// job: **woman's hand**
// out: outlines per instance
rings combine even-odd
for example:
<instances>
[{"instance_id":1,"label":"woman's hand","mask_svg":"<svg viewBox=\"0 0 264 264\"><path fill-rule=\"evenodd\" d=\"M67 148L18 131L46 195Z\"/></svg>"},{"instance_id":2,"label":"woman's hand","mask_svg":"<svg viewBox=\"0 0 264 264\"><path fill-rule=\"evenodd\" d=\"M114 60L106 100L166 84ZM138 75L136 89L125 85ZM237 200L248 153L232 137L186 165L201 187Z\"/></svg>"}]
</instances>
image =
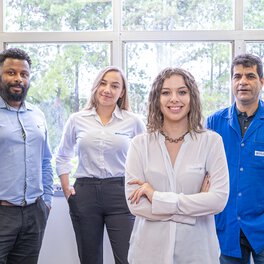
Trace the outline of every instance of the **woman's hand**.
<instances>
[{"instance_id":1,"label":"woman's hand","mask_svg":"<svg viewBox=\"0 0 264 264\"><path fill-rule=\"evenodd\" d=\"M141 197L144 196L148 199L151 204L152 202L152 201L154 190L150 184L146 182L144 182L140 180L133 180L127 183L130 185L136 184L140 186L135 190L132 193L129 197L128 199L132 204L134 203L138 204Z\"/></svg>"},{"instance_id":2,"label":"woman's hand","mask_svg":"<svg viewBox=\"0 0 264 264\"><path fill-rule=\"evenodd\" d=\"M74 187L70 186L66 187L68 188L63 188L64 195L67 200L68 200L71 195L75 195L75 191Z\"/></svg>"},{"instance_id":3,"label":"woman's hand","mask_svg":"<svg viewBox=\"0 0 264 264\"><path fill-rule=\"evenodd\" d=\"M71 186L69 180L69 174L65 173L66 174L63 174L59 176L60 178L62 188L65 198L68 200L71 195L75 195L75 191L74 187Z\"/></svg>"},{"instance_id":4,"label":"woman's hand","mask_svg":"<svg viewBox=\"0 0 264 264\"><path fill-rule=\"evenodd\" d=\"M205 174L203 182L201 188L200 192L208 192L211 184L211 181L210 176L208 172L205 173L207 174Z\"/></svg>"}]
</instances>

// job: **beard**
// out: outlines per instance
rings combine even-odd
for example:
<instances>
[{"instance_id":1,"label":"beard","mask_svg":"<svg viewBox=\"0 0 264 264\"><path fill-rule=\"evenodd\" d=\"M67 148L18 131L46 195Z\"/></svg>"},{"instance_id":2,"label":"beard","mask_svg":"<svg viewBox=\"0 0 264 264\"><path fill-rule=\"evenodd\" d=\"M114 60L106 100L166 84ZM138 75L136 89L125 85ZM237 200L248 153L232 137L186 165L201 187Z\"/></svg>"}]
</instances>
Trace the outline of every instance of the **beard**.
<instances>
[{"instance_id":1,"label":"beard","mask_svg":"<svg viewBox=\"0 0 264 264\"><path fill-rule=\"evenodd\" d=\"M0 94L5 101L8 102L19 102L23 103L26 97L28 90L29 86L30 85L26 86L22 84L6 84L1 81L0 82ZM20 87L22 91L19 93L12 92L11 89L13 87Z\"/></svg>"}]
</instances>

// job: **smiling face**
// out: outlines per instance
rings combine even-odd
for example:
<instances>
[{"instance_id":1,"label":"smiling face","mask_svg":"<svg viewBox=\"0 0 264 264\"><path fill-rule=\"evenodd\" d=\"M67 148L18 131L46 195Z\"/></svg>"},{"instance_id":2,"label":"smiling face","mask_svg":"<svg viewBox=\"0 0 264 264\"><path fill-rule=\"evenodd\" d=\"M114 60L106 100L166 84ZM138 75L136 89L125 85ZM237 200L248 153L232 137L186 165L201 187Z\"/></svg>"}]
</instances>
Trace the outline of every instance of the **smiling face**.
<instances>
[{"instance_id":1,"label":"smiling face","mask_svg":"<svg viewBox=\"0 0 264 264\"><path fill-rule=\"evenodd\" d=\"M6 102L11 106L16 107L14 108L19 108L21 104L24 100L26 96L29 86L30 68L28 62L25 60L21 60L17 59L7 58L3 63L0 68L0 77L1 75L0 83L0 87L1 95Z\"/></svg>"},{"instance_id":2,"label":"smiling face","mask_svg":"<svg viewBox=\"0 0 264 264\"><path fill-rule=\"evenodd\" d=\"M122 97L124 93L124 86L122 77L120 73L116 71L108 71L103 77L97 89L96 94L96 99L98 103L98 107L108 107L114 109L117 103L118 99Z\"/></svg>"},{"instance_id":3,"label":"smiling face","mask_svg":"<svg viewBox=\"0 0 264 264\"><path fill-rule=\"evenodd\" d=\"M162 113L164 117L164 124L173 123L183 123L186 127L188 123L188 114L190 111L190 92L184 81L183 77L180 75L173 75L166 79L165 79L161 90L160 99L160 108Z\"/></svg>"},{"instance_id":4,"label":"smiling face","mask_svg":"<svg viewBox=\"0 0 264 264\"><path fill-rule=\"evenodd\" d=\"M239 64L235 66L234 65L232 80L232 85L233 93L235 97L236 103L239 110L244 111L246 107L247 108L252 108L253 110L257 110L258 104L260 94L263 84L263 79L260 78L257 72L257 66L255 65L251 67L244 67L243 65Z\"/></svg>"}]
</instances>

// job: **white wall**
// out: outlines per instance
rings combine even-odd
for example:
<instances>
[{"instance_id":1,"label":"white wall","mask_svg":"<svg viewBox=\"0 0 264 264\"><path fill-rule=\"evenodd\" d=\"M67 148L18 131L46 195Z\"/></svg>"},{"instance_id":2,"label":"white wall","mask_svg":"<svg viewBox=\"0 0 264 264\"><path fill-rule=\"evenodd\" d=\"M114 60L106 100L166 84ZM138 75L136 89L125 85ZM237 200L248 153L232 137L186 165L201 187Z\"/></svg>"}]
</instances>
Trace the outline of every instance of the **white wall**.
<instances>
[{"instance_id":1,"label":"white wall","mask_svg":"<svg viewBox=\"0 0 264 264\"><path fill-rule=\"evenodd\" d=\"M44 237L39 259L38 264L79 264L79 261L75 239L75 237L69 213L68 205L66 199L63 197L54 197L51 211L49 217ZM105 230L104 247L104 264L114 264L114 260L109 240Z\"/></svg>"}]
</instances>

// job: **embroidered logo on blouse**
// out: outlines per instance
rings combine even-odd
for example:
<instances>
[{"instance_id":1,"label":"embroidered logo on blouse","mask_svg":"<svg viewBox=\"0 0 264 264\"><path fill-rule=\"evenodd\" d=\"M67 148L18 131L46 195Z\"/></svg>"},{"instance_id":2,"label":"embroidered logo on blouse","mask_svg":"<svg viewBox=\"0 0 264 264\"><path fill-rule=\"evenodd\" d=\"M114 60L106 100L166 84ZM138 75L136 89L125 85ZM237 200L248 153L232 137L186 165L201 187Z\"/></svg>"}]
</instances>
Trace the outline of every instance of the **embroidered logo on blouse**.
<instances>
[{"instance_id":1,"label":"embroidered logo on blouse","mask_svg":"<svg viewBox=\"0 0 264 264\"><path fill-rule=\"evenodd\" d=\"M255 151L255 156L259 156L264 157L264 151Z\"/></svg>"},{"instance_id":2,"label":"embroidered logo on blouse","mask_svg":"<svg viewBox=\"0 0 264 264\"><path fill-rule=\"evenodd\" d=\"M116 135L131 136L127 133L115 132Z\"/></svg>"}]
</instances>

